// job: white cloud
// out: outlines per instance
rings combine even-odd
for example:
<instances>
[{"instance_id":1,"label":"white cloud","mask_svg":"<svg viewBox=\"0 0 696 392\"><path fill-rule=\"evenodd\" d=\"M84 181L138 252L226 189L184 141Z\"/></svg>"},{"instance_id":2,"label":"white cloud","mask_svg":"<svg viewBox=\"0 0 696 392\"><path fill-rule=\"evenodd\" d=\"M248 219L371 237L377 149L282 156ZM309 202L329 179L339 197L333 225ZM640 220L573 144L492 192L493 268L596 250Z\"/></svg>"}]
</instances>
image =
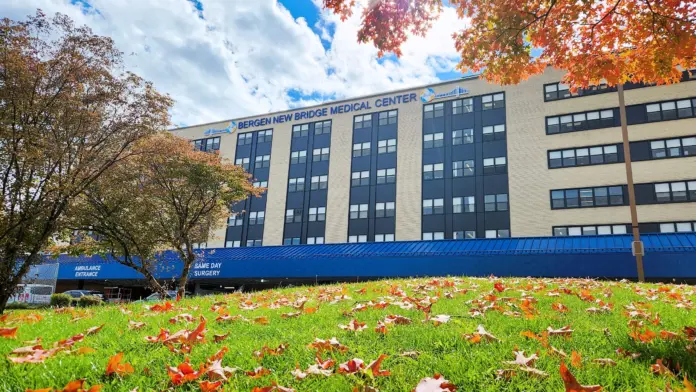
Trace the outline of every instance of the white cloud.
<instances>
[{"instance_id":1,"label":"white cloud","mask_svg":"<svg viewBox=\"0 0 696 392\"><path fill-rule=\"evenodd\" d=\"M175 123L190 125L314 104L329 98L343 98L429 83L437 80L437 73L453 70L458 58L451 36L462 24L452 9L446 9L427 37L413 37L402 47L403 55L400 59L388 58L378 61L376 49L370 44L357 44L357 36L360 20L359 9L344 23L335 15L323 11L316 26L308 26L304 18L294 19L288 10L274 0L201 0L204 10L202 20L189 0L86 0L93 7L87 10L69 0L4 0L0 16L21 19L40 8L49 15L58 12L67 14L79 24L88 24L96 33L111 36L126 55L126 64L129 69L155 83L156 88L171 95L176 101L172 114ZM288 91L299 91L304 98L297 100L288 95ZM321 44L328 41L328 50Z\"/></svg>"}]
</instances>

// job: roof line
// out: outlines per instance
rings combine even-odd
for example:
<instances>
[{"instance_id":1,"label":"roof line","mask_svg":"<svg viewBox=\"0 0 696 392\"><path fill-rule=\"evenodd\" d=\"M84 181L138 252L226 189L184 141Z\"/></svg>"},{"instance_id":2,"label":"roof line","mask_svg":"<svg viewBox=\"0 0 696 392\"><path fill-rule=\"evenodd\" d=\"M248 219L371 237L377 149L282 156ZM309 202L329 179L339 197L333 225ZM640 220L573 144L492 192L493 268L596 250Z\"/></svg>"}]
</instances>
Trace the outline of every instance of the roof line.
<instances>
[{"instance_id":1,"label":"roof line","mask_svg":"<svg viewBox=\"0 0 696 392\"><path fill-rule=\"evenodd\" d=\"M416 86L404 88L377 93L336 100L331 100L318 104L273 112L269 112L264 114L258 114L210 122L175 128L170 129L170 131L174 131L203 126L215 124L223 122L236 121L258 117L266 115L270 115L279 114L301 110L315 108L327 105L362 99L391 94L422 88L447 84L459 81L465 81L478 79L481 74L475 74L477 75L464 76L460 78L441 82Z\"/></svg>"}]
</instances>

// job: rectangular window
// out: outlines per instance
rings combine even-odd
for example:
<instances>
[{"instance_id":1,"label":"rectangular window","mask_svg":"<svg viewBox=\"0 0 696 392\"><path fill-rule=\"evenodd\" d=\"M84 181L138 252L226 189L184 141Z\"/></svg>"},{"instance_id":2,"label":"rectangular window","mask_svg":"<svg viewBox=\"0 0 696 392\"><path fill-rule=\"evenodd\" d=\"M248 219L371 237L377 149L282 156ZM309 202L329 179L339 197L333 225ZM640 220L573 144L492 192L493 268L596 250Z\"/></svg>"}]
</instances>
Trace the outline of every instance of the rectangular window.
<instances>
[{"instance_id":1,"label":"rectangular window","mask_svg":"<svg viewBox=\"0 0 696 392\"><path fill-rule=\"evenodd\" d=\"M483 158L483 175L492 174L499 174L506 173L507 169L506 162L506 157L497 157L493 158Z\"/></svg>"},{"instance_id":2,"label":"rectangular window","mask_svg":"<svg viewBox=\"0 0 696 392\"><path fill-rule=\"evenodd\" d=\"M393 232L392 234L375 234L375 242L393 242L395 239Z\"/></svg>"},{"instance_id":3,"label":"rectangular window","mask_svg":"<svg viewBox=\"0 0 696 392\"><path fill-rule=\"evenodd\" d=\"M443 240L444 238L444 232L423 232L422 235L422 239L427 241L438 240Z\"/></svg>"},{"instance_id":4,"label":"rectangular window","mask_svg":"<svg viewBox=\"0 0 696 392\"><path fill-rule=\"evenodd\" d=\"M273 130L266 130L264 131L259 131L258 134L257 140L257 144L262 143L268 143L272 142Z\"/></svg>"},{"instance_id":5,"label":"rectangular window","mask_svg":"<svg viewBox=\"0 0 696 392\"><path fill-rule=\"evenodd\" d=\"M309 124L304 124L300 125L294 125L292 129L292 137L295 138L300 137L304 137L308 136L309 128Z\"/></svg>"},{"instance_id":6,"label":"rectangular window","mask_svg":"<svg viewBox=\"0 0 696 392\"><path fill-rule=\"evenodd\" d=\"M686 118L693 117L694 113L694 103L696 100L682 100L648 104L645 106L647 122L664 121L673 120L679 118Z\"/></svg>"},{"instance_id":7,"label":"rectangular window","mask_svg":"<svg viewBox=\"0 0 696 392\"><path fill-rule=\"evenodd\" d=\"M298 237L293 237L291 238L285 238L283 244L284 245L300 245L300 238Z\"/></svg>"},{"instance_id":8,"label":"rectangular window","mask_svg":"<svg viewBox=\"0 0 696 392\"><path fill-rule=\"evenodd\" d=\"M496 194L494 195L484 195L484 211L488 212L501 211L508 211L508 194Z\"/></svg>"},{"instance_id":9,"label":"rectangular window","mask_svg":"<svg viewBox=\"0 0 696 392\"><path fill-rule=\"evenodd\" d=\"M303 192L305 188L305 178L290 178L288 182L288 192Z\"/></svg>"},{"instance_id":10,"label":"rectangular window","mask_svg":"<svg viewBox=\"0 0 696 392\"><path fill-rule=\"evenodd\" d=\"M453 197L453 213L464 213L475 212L475 196L468 196L464 197Z\"/></svg>"},{"instance_id":11,"label":"rectangular window","mask_svg":"<svg viewBox=\"0 0 696 392\"><path fill-rule=\"evenodd\" d=\"M326 207L310 207L309 210L308 220L311 222L320 221L325 221L326 219Z\"/></svg>"},{"instance_id":12,"label":"rectangular window","mask_svg":"<svg viewBox=\"0 0 696 392\"><path fill-rule=\"evenodd\" d=\"M444 177L444 163L438 163L434 164L427 164L423 166L423 180L427 180L440 179Z\"/></svg>"},{"instance_id":13,"label":"rectangular window","mask_svg":"<svg viewBox=\"0 0 696 392\"><path fill-rule=\"evenodd\" d=\"M228 226L232 227L237 226L242 226L243 222L243 213L239 213L228 217Z\"/></svg>"},{"instance_id":14,"label":"rectangular window","mask_svg":"<svg viewBox=\"0 0 696 392\"><path fill-rule=\"evenodd\" d=\"M379 113L378 117L379 119L378 123L381 127L382 126L390 124L396 124L397 122L397 110L391 110L391 111Z\"/></svg>"},{"instance_id":15,"label":"rectangular window","mask_svg":"<svg viewBox=\"0 0 696 392\"><path fill-rule=\"evenodd\" d=\"M297 151L291 152L291 158L290 163L293 164L301 164L306 163L307 150L301 150L301 151Z\"/></svg>"},{"instance_id":16,"label":"rectangular window","mask_svg":"<svg viewBox=\"0 0 696 392\"><path fill-rule=\"evenodd\" d=\"M369 185L370 178L370 172L368 171L361 171L359 172L352 172L351 177L351 186L365 186Z\"/></svg>"},{"instance_id":17,"label":"rectangular window","mask_svg":"<svg viewBox=\"0 0 696 392\"><path fill-rule=\"evenodd\" d=\"M476 232L472 230L470 231L454 231L453 234L453 239L475 239L476 237Z\"/></svg>"},{"instance_id":18,"label":"rectangular window","mask_svg":"<svg viewBox=\"0 0 696 392\"><path fill-rule=\"evenodd\" d=\"M331 132L331 127L332 123L330 119L326 121L316 122L314 127L314 131L315 135L328 134ZM322 237L316 237L319 238L324 238Z\"/></svg>"},{"instance_id":19,"label":"rectangular window","mask_svg":"<svg viewBox=\"0 0 696 392\"><path fill-rule=\"evenodd\" d=\"M362 143L357 143L353 144L353 157L369 156L371 151L371 143L369 142L366 142Z\"/></svg>"},{"instance_id":20,"label":"rectangular window","mask_svg":"<svg viewBox=\"0 0 696 392\"><path fill-rule=\"evenodd\" d=\"M556 190L551 190L551 204L553 209L566 208L589 208L601 206L616 205L625 205L625 201L623 191L623 186L612 186L610 187L600 187L576 189Z\"/></svg>"},{"instance_id":21,"label":"rectangular window","mask_svg":"<svg viewBox=\"0 0 696 392\"><path fill-rule=\"evenodd\" d=\"M424 134L424 142L423 149L435 148L444 146L444 133L435 133L431 134Z\"/></svg>"},{"instance_id":22,"label":"rectangular window","mask_svg":"<svg viewBox=\"0 0 696 392\"><path fill-rule=\"evenodd\" d=\"M585 189L581 189L579 190L580 198L580 207L593 207L594 205L593 190L592 188L587 188Z\"/></svg>"},{"instance_id":23,"label":"rectangular window","mask_svg":"<svg viewBox=\"0 0 696 392\"><path fill-rule=\"evenodd\" d=\"M462 130L456 130L452 131L452 144L455 145L470 144L474 142L474 134L473 129L464 129Z\"/></svg>"},{"instance_id":24,"label":"rectangular window","mask_svg":"<svg viewBox=\"0 0 696 392\"><path fill-rule=\"evenodd\" d=\"M423 199L423 215L429 215L444 214L444 199Z\"/></svg>"},{"instance_id":25,"label":"rectangular window","mask_svg":"<svg viewBox=\"0 0 696 392\"><path fill-rule=\"evenodd\" d=\"M592 111L572 114L549 117L546 118L546 130L547 134L563 133L610 127L614 127L614 109L609 109L600 111Z\"/></svg>"},{"instance_id":26,"label":"rectangular window","mask_svg":"<svg viewBox=\"0 0 696 392\"><path fill-rule=\"evenodd\" d=\"M350 243L366 243L367 241L367 235L350 235L348 241Z\"/></svg>"},{"instance_id":27,"label":"rectangular window","mask_svg":"<svg viewBox=\"0 0 696 392\"><path fill-rule=\"evenodd\" d=\"M245 171L248 171L249 169L250 160L247 156L247 158L238 158L235 160L235 164L242 167Z\"/></svg>"},{"instance_id":28,"label":"rectangular window","mask_svg":"<svg viewBox=\"0 0 696 392\"><path fill-rule=\"evenodd\" d=\"M307 240L307 244L313 245L314 244L324 244L324 237L308 237Z\"/></svg>"},{"instance_id":29,"label":"rectangular window","mask_svg":"<svg viewBox=\"0 0 696 392\"><path fill-rule=\"evenodd\" d=\"M311 179L311 190L327 189L328 183L328 175L322 175L320 176L312 176Z\"/></svg>"},{"instance_id":30,"label":"rectangular window","mask_svg":"<svg viewBox=\"0 0 696 392\"><path fill-rule=\"evenodd\" d=\"M329 155L330 149L326 147L324 148L313 149L313 162L326 161L330 160L329 159Z\"/></svg>"},{"instance_id":31,"label":"rectangular window","mask_svg":"<svg viewBox=\"0 0 696 392\"><path fill-rule=\"evenodd\" d=\"M252 185L255 187L267 188L268 186L268 182L266 181L257 181L252 183Z\"/></svg>"},{"instance_id":32,"label":"rectangular window","mask_svg":"<svg viewBox=\"0 0 696 392\"><path fill-rule=\"evenodd\" d=\"M505 124L500 124L502 125L488 126L483 127L483 141L501 140L505 139Z\"/></svg>"},{"instance_id":33,"label":"rectangular window","mask_svg":"<svg viewBox=\"0 0 696 392\"><path fill-rule=\"evenodd\" d=\"M553 235L562 237L567 236L607 235L619 235L627 233L627 224L622 224L620 225L591 225L579 227L553 227Z\"/></svg>"},{"instance_id":34,"label":"rectangular window","mask_svg":"<svg viewBox=\"0 0 696 392\"><path fill-rule=\"evenodd\" d=\"M607 146L586 147L564 150L548 151L549 163L549 168L572 167L579 166L615 163L619 161L618 156L618 145L605 145Z\"/></svg>"},{"instance_id":35,"label":"rectangular window","mask_svg":"<svg viewBox=\"0 0 696 392\"><path fill-rule=\"evenodd\" d=\"M465 161L457 161L453 162L453 177L472 176L475 174L474 169L474 160L467 160Z\"/></svg>"},{"instance_id":36,"label":"rectangular window","mask_svg":"<svg viewBox=\"0 0 696 392\"><path fill-rule=\"evenodd\" d=\"M257 156L255 159L255 168L266 168L270 166L270 155L264 155L262 156Z\"/></svg>"},{"instance_id":37,"label":"rectangular window","mask_svg":"<svg viewBox=\"0 0 696 392\"><path fill-rule=\"evenodd\" d=\"M508 229L501 229L499 230L486 230L485 233L485 238L490 238L488 239L495 238L508 238L510 237L510 233Z\"/></svg>"},{"instance_id":38,"label":"rectangular window","mask_svg":"<svg viewBox=\"0 0 696 392\"><path fill-rule=\"evenodd\" d=\"M233 241L226 241L225 243L225 247L228 248L236 248L241 247L241 241L237 240Z\"/></svg>"},{"instance_id":39,"label":"rectangular window","mask_svg":"<svg viewBox=\"0 0 696 392\"><path fill-rule=\"evenodd\" d=\"M381 202L376 204L375 208L376 214L376 218L391 217L395 216L395 202Z\"/></svg>"},{"instance_id":40,"label":"rectangular window","mask_svg":"<svg viewBox=\"0 0 696 392\"><path fill-rule=\"evenodd\" d=\"M387 169L381 169L377 170L377 184L395 183L396 176L395 172L396 168L391 168Z\"/></svg>"},{"instance_id":41,"label":"rectangular window","mask_svg":"<svg viewBox=\"0 0 696 392\"><path fill-rule=\"evenodd\" d=\"M594 196L594 201L596 206L604 206L609 205L608 188L604 187L595 187L597 188L593 188Z\"/></svg>"},{"instance_id":42,"label":"rectangular window","mask_svg":"<svg viewBox=\"0 0 696 392\"><path fill-rule=\"evenodd\" d=\"M465 113L469 113L473 112L473 98L464 99L452 101L452 113L453 115Z\"/></svg>"},{"instance_id":43,"label":"rectangular window","mask_svg":"<svg viewBox=\"0 0 696 392\"><path fill-rule=\"evenodd\" d=\"M237 137L237 144L238 146L251 144L252 142L253 133L249 132L250 133L239 133Z\"/></svg>"},{"instance_id":44,"label":"rectangular window","mask_svg":"<svg viewBox=\"0 0 696 392\"><path fill-rule=\"evenodd\" d=\"M444 103L436 103L434 104L424 105L424 118L427 119L433 118L440 117L444 116Z\"/></svg>"},{"instance_id":45,"label":"rectangular window","mask_svg":"<svg viewBox=\"0 0 696 392\"><path fill-rule=\"evenodd\" d=\"M496 93L498 94L488 95L482 96L482 110L488 110L496 108L501 108L505 106L504 93Z\"/></svg>"},{"instance_id":46,"label":"rectangular window","mask_svg":"<svg viewBox=\"0 0 696 392\"><path fill-rule=\"evenodd\" d=\"M285 222L288 223L297 223L302 222L302 209L287 209L286 211L286 215Z\"/></svg>"},{"instance_id":47,"label":"rectangular window","mask_svg":"<svg viewBox=\"0 0 696 392\"><path fill-rule=\"evenodd\" d=\"M368 204L352 204L354 205L350 205L350 219L367 219L368 217Z\"/></svg>"},{"instance_id":48,"label":"rectangular window","mask_svg":"<svg viewBox=\"0 0 696 392\"><path fill-rule=\"evenodd\" d=\"M246 245L248 247L261 247L262 245L262 241L261 239L258 239L254 240L247 240Z\"/></svg>"},{"instance_id":49,"label":"rectangular window","mask_svg":"<svg viewBox=\"0 0 696 392\"><path fill-rule=\"evenodd\" d=\"M370 114L366 114L368 115L356 116L354 118L354 129L371 128L372 126L372 115Z\"/></svg>"},{"instance_id":50,"label":"rectangular window","mask_svg":"<svg viewBox=\"0 0 696 392\"><path fill-rule=\"evenodd\" d=\"M389 139L385 140L379 140L378 143L378 154L380 154L391 153L396 152L396 139Z\"/></svg>"},{"instance_id":51,"label":"rectangular window","mask_svg":"<svg viewBox=\"0 0 696 392\"><path fill-rule=\"evenodd\" d=\"M695 114L694 113L691 100L686 99L688 100L681 100L676 102L677 112L678 117L681 118L686 118L691 117Z\"/></svg>"},{"instance_id":52,"label":"rectangular window","mask_svg":"<svg viewBox=\"0 0 696 392\"><path fill-rule=\"evenodd\" d=\"M260 225L264 224L265 218L265 212L263 211L259 211L257 212L250 212L249 215L249 225Z\"/></svg>"}]
</instances>

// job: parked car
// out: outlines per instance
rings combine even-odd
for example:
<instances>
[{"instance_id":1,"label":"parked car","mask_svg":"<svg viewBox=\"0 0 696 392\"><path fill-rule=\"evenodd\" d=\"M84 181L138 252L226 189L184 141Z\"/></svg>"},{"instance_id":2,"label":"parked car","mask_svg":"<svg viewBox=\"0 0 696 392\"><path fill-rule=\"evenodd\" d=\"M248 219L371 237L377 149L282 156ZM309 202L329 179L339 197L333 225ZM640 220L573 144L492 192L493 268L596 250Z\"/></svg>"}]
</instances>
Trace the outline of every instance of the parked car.
<instances>
[{"instance_id":1,"label":"parked car","mask_svg":"<svg viewBox=\"0 0 696 392\"><path fill-rule=\"evenodd\" d=\"M69 290L62 293L69 295L74 298L77 299L84 296L96 296L103 299L103 295L101 292L92 290Z\"/></svg>"},{"instance_id":2,"label":"parked car","mask_svg":"<svg viewBox=\"0 0 696 392\"><path fill-rule=\"evenodd\" d=\"M152 294L145 298L140 301L135 301L138 302L144 301L147 302L152 302L161 301L162 299L160 294L158 293L152 293ZM173 290L169 290L171 291L167 291L168 297L165 299L170 300L175 300L177 295L177 291ZM189 292L185 292L185 296L189 296L192 294Z\"/></svg>"}]
</instances>

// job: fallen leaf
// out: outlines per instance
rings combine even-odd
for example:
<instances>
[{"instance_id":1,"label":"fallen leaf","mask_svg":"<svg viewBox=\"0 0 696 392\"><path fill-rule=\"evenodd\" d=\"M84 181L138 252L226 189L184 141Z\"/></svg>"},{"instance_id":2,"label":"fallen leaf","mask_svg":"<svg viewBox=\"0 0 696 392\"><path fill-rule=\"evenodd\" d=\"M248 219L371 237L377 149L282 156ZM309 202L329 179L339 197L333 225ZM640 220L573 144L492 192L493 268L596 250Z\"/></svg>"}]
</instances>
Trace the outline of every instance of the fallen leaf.
<instances>
[{"instance_id":1,"label":"fallen leaf","mask_svg":"<svg viewBox=\"0 0 696 392\"><path fill-rule=\"evenodd\" d=\"M602 366L608 367L612 367L617 366L617 363L611 359L605 358L600 358L592 360L593 363L596 363Z\"/></svg>"},{"instance_id":2,"label":"fallen leaf","mask_svg":"<svg viewBox=\"0 0 696 392\"><path fill-rule=\"evenodd\" d=\"M573 330L569 328L571 327L569 326L565 326L558 329L553 329L550 325L547 329L547 331L549 336L560 336L569 337L573 332Z\"/></svg>"},{"instance_id":3,"label":"fallen leaf","mask_svg":"<svg viewBox=\"0 0 696 392\"><path fill-rule=\"evenodd\" d=\"M213 381L215 382L207 381L202 381L198 383L202 392L213 392L218 391L221 385L222 385L222 381Z\"/></svg>"},{"instance_id":4,"label":"fallen leaf","mask_svg":"<svg viewBox=\"0 0 696 392\"><path fill-rule=\"evenodd\" d=\"M568 369L563 361L561 361L560 369L560 373L563 380L565 386L566 392L592 392L601 391L602 387L598 385L590 386L586 386L580 385L573 375Z\"/></svg>"},{"instance_id":5,"label":"fallen leaf","mask_svg":"<svg viewBox=\"0 0 696 392\"><path fill-rule=\"evenodd\" d=\"M226 333L228 334L214 334L213 337L213 341L216 343L221 342L227 338L230 334L230 332Z\"/></svg>"},{"instance_id":6,"label":"fallen leaf","mask_svg":"<svg viewBox=\"0 0 696 392\"><path fill-rule=\"evenodd\" d=\"M664 365L662 359L657 359L655 364L651 365L651 370L653 374L660 375L666 375L672 377L674 377L674 373L668 368Z\"/></svg>"},{"instance_id":7,"label":"fallen leaf","mask_svg":"<svg viewBox=\"0 0 696 392\"><path fill-rule=\"evenodd\" d=\"M16 336L18 330L18 326L13 328L0 328L0 337L14 339L18 336Z\"/></svg>"},{"instance_id":8,"label":"fallen leaf","mask_svg":"<svg viewBox=\"0 0 696 392\"><path fill-rule=\"evenodd\" d=\"M433 323L436 326L449 322L451 318L451 316L447 315L437 315L435 316L430 318L430 319Z\"/></svg>"},{"instance_id":9,"label":"fallen leaf","mask_svg":"<svg viewBox=\"0 0 696 392\"><path fill-rule=\"evenodd\" d=\"M417 385L412 392L453 392L457 390L457 387L449 381L445 379L439 374L435 374L434 377L428 377L421 379Z\"/></svg>"},{"instance_id":10,"label":"fallen leaf","mask_svg":"<svg viewBox=\"0 0 696 392\"><path fill-rule=\"evenodd\" d=\"M417 351L408 351L400 354L401 357L406 357L416 359L420 356L421 353Z\"/></svg>"},{"instance_id":11,"label":"fallen leaf","mask_svg":"<svg viewBox=\"0 0 696 392\"><path fill-rule=\"evenodd\" d=\"M338 373L347 374L353 374L358 372L365 368L365 364L360 358L355 358L339 365Z\"/></svg>"},{"instance_id":12,"label":"fallen leaf","mask_svg":"<svg viewBox=\"0 0 696 392\"><path fill-rule=\"evenodd\" d=\"M262 367L258 367L253 370L254 371L249 371L245 372L246 375L252 378L256 379L269 374L271 373L271 371Z\"/></svg>"},{"instance_id":13,"label":"fallen leaf","mask_svg":"<svg viewBox=\"0 0 696 392\"><path fill-rule=\"evenodd\" d=\"M504 363L513 365L528 366L533 366L534 362L539 358L535 353L528 357L524 356L524 351L514 351L515 359L514 361L505 361Z\"/></svg>"},{"instance_id":14,"label":"fallen leaf","mask_svg":"<svg viewBox=\"0 0 696 392\"><path fill-rule=\"evenodd\" d=\"M375 376L388 376L392 373L391 372L387 370L380 370L381 362L389 356L385 354L381 354L377 359L369 364L366 369L367 370L371 371L372 375Z\"/></svg>"},{"instance_id":15,"label":"fallen leaf","mask_svg":"<svg viewBox=\"0 0 696 392\"><path fill-rule=\"evenodd\" d=\"M129 320L128 324L128 328L131 330L137 330L143 328L146 324L147 323L134 321L133 320Z\"/></svg>"},{"instance_id":16,"label":"fallen leaf","mask_svg":"<svg viewBox=\"0 0 696 392\"><path fill-rule=\"evenodd\" d=\"M560 303L553 303L552 305L552 309L562 313L565 313L569 311L569 309L564 304Z\"/></svg>"},{"instance_id":17,"label":"fallen leaf","mask_svg":"<svg viewBox=\"0 0 696 392\"><path fill-rule=\"evenodd\" d=\"M92 335L98 333L103 328L105 324L102 324L102 325L89 328L85 333L85 335Z\"/></svg>"},{"instance_id":18,"label":"fallen leaf","mask_svg":"<svg viewBox=\"0 0 696 392\"><path fill-rule=\"evenodd\" d=\"M582 359L581 355L577 352L576 351L572 351L571 356L571 365L576 368L581 368L582 366Z\"/></svg>"},{"instance_id":19,"label":"fallen leaf","mask_svg":"<svg viewBox=\"0 0 696 392\"><path fill-rule=\"evenodd\" d=\"M360 322L356 319L352 319L348 324L349 325L339 325L339 328L344 329L342 330L355 331L353 332L361 331L367 328L367 327L366 323L362 322Z\"/></svg>"},{"instance_id":20,"label":"fallen leaf","mask_svg":"<svg viewBox=\"0 0 696 392\"><path fill-rule=\"evenodd\" d=\"M123 357L123 353L119 353L109 358L106 369L105 373L107 377L115 374L119 376L123 376L134 372L133 367L128 363L120 363Z\"/></svg>"}]
</instances>

